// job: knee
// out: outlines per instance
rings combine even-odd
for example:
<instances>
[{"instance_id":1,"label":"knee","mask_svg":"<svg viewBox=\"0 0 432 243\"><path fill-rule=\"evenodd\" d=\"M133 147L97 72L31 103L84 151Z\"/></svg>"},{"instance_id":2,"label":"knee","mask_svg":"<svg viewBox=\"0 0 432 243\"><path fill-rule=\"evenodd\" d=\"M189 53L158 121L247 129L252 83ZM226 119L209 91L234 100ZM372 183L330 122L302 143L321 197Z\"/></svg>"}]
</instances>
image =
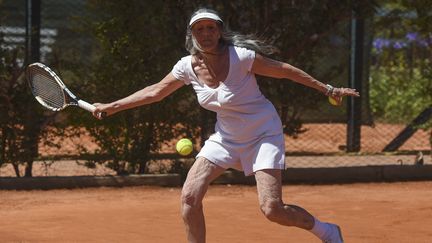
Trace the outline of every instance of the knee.
<instances>
[{"instance_id":1,"label":"knee","mask_svg":"<svg viewBox=\"0 0 432 243\"><path fill-rule=\"evenodd\" d=\"M194 215L198 213L202 210L202 202L197 195L195 195L188 190L183 190L181 196L181 206L182 218L186 220L190 218Z\"/></svg>"},{"instance_id":2,"label":"knee","mask_svg":"<svg viewBox=\"0 0 432 243\"><path fill-rule=\"evenodd\" d=\"M277 200L270 200L260 204L260 209L261 211L267 219L273 222L279 222L281 217L283 217L283 207L284 207L283 203Z\"/></svg>"}]
</instances>

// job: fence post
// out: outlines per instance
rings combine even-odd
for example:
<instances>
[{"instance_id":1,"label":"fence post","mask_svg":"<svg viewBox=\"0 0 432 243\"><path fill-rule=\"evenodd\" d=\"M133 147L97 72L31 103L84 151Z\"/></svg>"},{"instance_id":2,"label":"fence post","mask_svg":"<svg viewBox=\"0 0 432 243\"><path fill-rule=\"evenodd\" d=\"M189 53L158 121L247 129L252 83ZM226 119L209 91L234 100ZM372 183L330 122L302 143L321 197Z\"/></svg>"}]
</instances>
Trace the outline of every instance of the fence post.
<instances>
[{"instance_id":1,"label":"fence post","mask_svg":"<svg viewBox=\"0 0 432 243\"><path fill-rule=\"evenodd\" d=\"M26 64L32 63L34 62L38 62L40 58L40 23L41 15L40 17L41 7L41 0L26 0L26 60Z\"/></svg>"},{"instance_id":2,"label":"fence post","mask_svg":"<svg viewBox=\"0 0 432 243\"><path fill-rule=\"evenodd\" d=\"M40 61L40 40L41 0L26 0L26 31L25 64L27 65L31 63ZM24 128L26 135L24 145L27 152L25 161L26 163L24 175L26 177L32 177L32 168L34 160L38 155L38 147L39 137L41 130L41 121L38 117L34 109L26 109Z\"/></svg>"},{"instance_id":3,"label":"fence post","mask_svg":"<svg viewBox=\"0 0 432 243\"><path fill-rule=\"evenodd\" d=\"M363 63L363 54L364 32L364 21L359 13L357 9L353 9L350 29L351 29L350 59L349 86L350 88L354 88L362 94ZM356 152L360 151L361 143L361 99L350 97L347 100L347 114L348 118L347 125L347 152Z\"/></svg>"}]
</instances>

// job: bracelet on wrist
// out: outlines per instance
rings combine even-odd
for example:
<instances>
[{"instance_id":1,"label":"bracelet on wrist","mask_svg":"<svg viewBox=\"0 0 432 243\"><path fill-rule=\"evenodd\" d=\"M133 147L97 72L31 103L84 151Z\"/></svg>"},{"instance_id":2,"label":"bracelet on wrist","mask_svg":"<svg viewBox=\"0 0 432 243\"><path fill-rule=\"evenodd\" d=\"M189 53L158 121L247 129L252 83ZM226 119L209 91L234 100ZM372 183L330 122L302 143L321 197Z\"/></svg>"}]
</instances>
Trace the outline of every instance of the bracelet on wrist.
<instances>
[{"instance_id":1,"label":"bracelet on wrist","mask_svg":"<svg viewBox=\"0 0 432 243\"><path fill-rule=\"evenodd\" d=\"M332 85L328 84L326 84L327 91L325 93L326 97L327 96L333 95L334 87Z\"/></svg>"}]
</instances>

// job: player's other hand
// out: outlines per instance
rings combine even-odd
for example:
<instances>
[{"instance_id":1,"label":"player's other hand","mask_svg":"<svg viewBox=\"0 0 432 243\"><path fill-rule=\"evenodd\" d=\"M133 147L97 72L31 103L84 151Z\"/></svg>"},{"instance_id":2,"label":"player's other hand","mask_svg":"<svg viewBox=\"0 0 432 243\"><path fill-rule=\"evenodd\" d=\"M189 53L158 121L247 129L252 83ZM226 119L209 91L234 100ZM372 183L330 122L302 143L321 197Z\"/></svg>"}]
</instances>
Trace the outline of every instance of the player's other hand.
<instances>
[{"instance_id":1,"label":"player's other hand","mask_svg":"<svg viewBox=\"0 0 432 243\"><path fill-rule=\"evenodd\" d=\"M360 96L359 92L356 91L356 89L346 88L340 87L342 88L334 88L330 95L329 96L329 101L332 105L339 106L342 104L343 97L345 96L349 96L358 97Z\"/></svg>"},{"instance_id":2,"label":"player's other hand","mask_svg":"<svg viewBox=\"0 0 432 243\"><path fill-rule=\"evenodd\" d=\"M337 100L339 98L337 97L351 96L358 97L360 96L359 92L356 91L356 89L346 88L342 87L340 88L334 88L333 93L332 91L331 97Z\"/></svg>"}]
</instances>

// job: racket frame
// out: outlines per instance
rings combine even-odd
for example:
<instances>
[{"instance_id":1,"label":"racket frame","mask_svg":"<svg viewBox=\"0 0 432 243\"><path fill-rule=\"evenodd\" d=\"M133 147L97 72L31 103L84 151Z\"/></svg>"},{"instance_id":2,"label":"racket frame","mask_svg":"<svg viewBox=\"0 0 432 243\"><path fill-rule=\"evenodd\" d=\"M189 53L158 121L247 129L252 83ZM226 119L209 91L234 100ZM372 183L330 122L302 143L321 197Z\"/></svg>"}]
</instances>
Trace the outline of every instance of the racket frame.
<instances>
[{"instance_id":1,"label":"racket frame","mask_svg":"<svg viewBox=\"0 0 432 243\"><path fill-rule=\"evenodd\" d=\"M28 82L30 86L32 92L38 102L46 108L53 111L59 111L69 106L77 106L88 111L93 113L95 111L96 107L89 103L85 101L80 99L71 92L62 81L55 72L51 70L48 66L38 62L28 65L27 73L35 66L42 69L48 73L57 83L61 88L63 94L64 104L61 108L56 108L49 105L41 99L35 94L33 90L32 81L30 75L27 75Z\"/></svg>"}]
</instances>

